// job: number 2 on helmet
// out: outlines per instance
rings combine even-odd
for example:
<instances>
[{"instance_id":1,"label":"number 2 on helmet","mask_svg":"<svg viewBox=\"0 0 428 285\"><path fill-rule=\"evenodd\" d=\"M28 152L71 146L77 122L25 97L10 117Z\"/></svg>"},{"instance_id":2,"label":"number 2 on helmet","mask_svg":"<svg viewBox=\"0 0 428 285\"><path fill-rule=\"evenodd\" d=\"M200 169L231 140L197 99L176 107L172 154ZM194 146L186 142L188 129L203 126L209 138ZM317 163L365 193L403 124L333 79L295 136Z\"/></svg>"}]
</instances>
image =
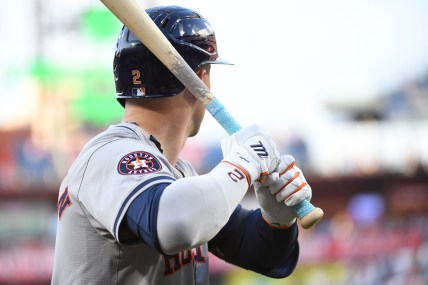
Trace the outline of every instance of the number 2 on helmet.
<instances>
[{"instance_id":1,"label":"number 2 on helmet","mask_svg":"<svg viewBox=\"0 0 428 285\"><path fill-rule=\"evenodd\" d=\"M139 70L132 70L133 80L133 84L136 85L141 84L140 77L141 75Z\"/></svg>"}]
</instances>

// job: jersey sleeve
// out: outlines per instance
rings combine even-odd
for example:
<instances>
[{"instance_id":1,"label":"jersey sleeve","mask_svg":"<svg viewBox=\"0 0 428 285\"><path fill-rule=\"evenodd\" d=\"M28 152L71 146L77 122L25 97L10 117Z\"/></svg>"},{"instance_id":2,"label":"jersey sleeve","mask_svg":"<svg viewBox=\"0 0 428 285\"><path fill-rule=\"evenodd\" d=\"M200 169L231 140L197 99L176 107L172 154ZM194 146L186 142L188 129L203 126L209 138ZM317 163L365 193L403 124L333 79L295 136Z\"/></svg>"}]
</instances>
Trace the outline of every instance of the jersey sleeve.
<instances>
[{"instance_id":1,"label":"jersey sleeve","mask_svg":"<svg viewBox=\"0 0 428 285\"><path fill-rule=\"evenodd\" d=\"M100 147L89 157L78 192L78 198L81 204L91 216L91 222L95 228L102 228L107 230L114 238L120 242L119 237L119 227L126 214L129 206L138 195L148 189L158 184L172 183L175 179L162 153L157 149L150 145L146 145L138 141L130 139L121 139L123 140L114 141Z\"/></svg>"},{"instance_id":2,"label":"jersey sleeve","mask_svg":"<svg viewBox=\"0 0 428 285\"><path fill-rule=\"evenodd\" d=\"M263 220L259 209L255 210L247 210L238 205L228 222L216 236L208 243L210 252L222 259L230 263L249 270L274 278L283 278L290 275L294 270L298 260L299 255L298 230L296 223L291 227L287 229L270 228Z\"/></svg>"}]
</instances>

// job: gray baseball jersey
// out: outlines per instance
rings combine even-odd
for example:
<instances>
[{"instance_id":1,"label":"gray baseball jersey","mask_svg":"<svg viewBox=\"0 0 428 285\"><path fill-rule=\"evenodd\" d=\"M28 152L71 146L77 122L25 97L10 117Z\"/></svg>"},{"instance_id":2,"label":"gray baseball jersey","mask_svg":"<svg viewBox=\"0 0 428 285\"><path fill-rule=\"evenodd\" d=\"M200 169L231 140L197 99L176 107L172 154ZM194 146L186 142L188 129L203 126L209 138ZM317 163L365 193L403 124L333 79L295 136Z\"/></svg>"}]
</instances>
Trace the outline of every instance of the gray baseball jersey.
<instances>
[{"instance_id":1,"label":"gray baseball jersey","mask_svg":"<svg viewBox=\"0 0 428 285\"><path fill-rule=\"evenodd\" d=\"M131 202L138 195L156 183L169 183L184 176L192 176L197 174L189 163L180 159L175 167L170 164L147 133L134 124L126 123L110 127L87 143L71 167L60 188L58 203L58 227L56 239L53 277L52 284L183 284L209 284L207 244L170 256L161 254L153 248L142 242L130 245L124 244L119 235L119 227Z\"/></svg>"}]
</instances>

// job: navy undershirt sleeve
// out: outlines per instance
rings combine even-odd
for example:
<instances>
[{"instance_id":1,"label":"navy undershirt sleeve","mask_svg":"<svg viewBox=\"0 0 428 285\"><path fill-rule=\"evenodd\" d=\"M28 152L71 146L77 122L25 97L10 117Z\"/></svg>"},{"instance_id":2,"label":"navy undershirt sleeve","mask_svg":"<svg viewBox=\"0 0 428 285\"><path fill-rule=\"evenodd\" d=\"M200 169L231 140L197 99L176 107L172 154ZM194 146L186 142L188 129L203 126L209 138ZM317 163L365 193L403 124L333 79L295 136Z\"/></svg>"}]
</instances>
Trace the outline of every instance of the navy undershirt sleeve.
<instances>
[{"instance_id":1,"label":"navy undershirt sleeve","mask_svg":"<svg viewBox=\"0 0 428 285\"><path fill-rule=\"evenodd\" d=\"M160 183L162 184L157 184L147 189L136 197L132 202L127 211L126 215L126 219L129 230L137 237L148 245L156 249L160 252L162 252L160 246L157 234L157 218L160 198L164 190L171 183Z\"/></svg>"},{"instance_id":2,"label":"navy undershirt sleeve","mask_svg":"<svg viewBox=\"0 0 428 285\"><path fill-rule=\"evenodd\" d=\"M291 274L296 266L299 254L298 233L298 229L296 224L287 229L279 229L270 227L262 218L260 210L247 210L238 205L224 228L208 243L210 252L229 263L242 267L273 278L282 278Z\"/></svg>"}]
</instances>

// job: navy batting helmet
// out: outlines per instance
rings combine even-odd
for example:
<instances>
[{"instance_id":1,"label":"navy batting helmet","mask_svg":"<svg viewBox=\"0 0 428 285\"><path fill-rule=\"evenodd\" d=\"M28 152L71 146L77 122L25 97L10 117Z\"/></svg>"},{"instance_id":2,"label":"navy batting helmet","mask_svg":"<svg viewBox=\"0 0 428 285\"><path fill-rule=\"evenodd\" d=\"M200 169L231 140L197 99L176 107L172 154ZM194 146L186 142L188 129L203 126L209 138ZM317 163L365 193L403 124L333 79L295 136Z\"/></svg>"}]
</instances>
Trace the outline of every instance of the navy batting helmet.
<instances>
[{"instance_id":1,"label":"navy batting helmet","mask_svg":"<svg viewBox=\"0 0 428 285\"><path fill-rule=\"evenodd\" d=\"M183 84L146 48L126 26L124 26L117 41L116 50L113 64L116 89L116 97L123 107L125 99L140 98L155 98L173 96L181 92L184 88ZM175 6L162 6L145 10L154 22L183 58L193 70L205 64L230 64L219 58L214 31L209 22L198 13L186 8Z\"/></svg>"}]
</instances>

